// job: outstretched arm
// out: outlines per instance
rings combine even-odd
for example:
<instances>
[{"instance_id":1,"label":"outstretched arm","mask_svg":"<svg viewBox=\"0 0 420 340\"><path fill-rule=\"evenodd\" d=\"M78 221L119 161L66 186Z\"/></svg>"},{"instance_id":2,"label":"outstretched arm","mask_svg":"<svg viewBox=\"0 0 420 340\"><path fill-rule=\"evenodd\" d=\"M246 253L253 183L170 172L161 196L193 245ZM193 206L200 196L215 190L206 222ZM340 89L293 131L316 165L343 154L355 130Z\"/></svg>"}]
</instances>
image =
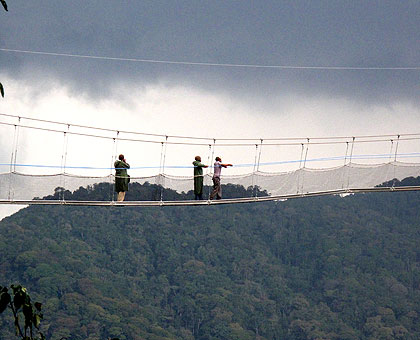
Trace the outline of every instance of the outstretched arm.
<instances>
[{"instance_id":1,"label":"outstretched arm","mask_svg":"<svg viewBox=\"0 0 420 340\"><path fill-rule=\"evenodd\" d=\"M200 167L206 168L209 166L204 164L200 162L195 165L195 166Z\"/></svg>"},{"instance_id":2,"label":"outstretched arm","mask_svg":"<svg viewBox=\"0 0 420 340\"><path fill-rule=\"evenodd\" d=\"M221 164L221 166L225 168L229 166L234 166L231 164Z\"/></svg>"}]
</instances>

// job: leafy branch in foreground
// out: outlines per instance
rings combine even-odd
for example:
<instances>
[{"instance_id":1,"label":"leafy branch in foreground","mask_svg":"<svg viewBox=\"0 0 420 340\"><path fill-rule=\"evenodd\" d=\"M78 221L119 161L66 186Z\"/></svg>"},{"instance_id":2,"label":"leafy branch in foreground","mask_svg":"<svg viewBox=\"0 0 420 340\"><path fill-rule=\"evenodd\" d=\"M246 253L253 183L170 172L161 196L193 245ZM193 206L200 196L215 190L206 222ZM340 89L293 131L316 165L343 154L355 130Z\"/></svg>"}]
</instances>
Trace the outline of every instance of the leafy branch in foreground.
<instances>
[{"instance_id":1,"label":"leafy branch in foreground","mask_svg":"<svg viewBox=\"0 0 420 340\"><path fill-rule=\"evenodd\" d=\"M0 0L1 3L6 11L8 11L7 4L5 0Z\"/></svg>"},{"instance_id":2,"label":"leafy branch in foreground","mask_svg":"<svg viewBox=\"0 0 420 340\"><path fill-rule=\"evenodd\" d=\"M0 286L0 314L4 312L8 308L13 312L14 322L16 332L16 336L24 340L45 340L45 336L39 329L40 323L43 317L41 310L42 304L38 302L32 304L31 299L26 289L19 285L17 286L11 285L10 289L12 293L9 293L9 288ZM34 337L34 327L40 336L38 337ZM22 328L21 321L24 320L24 324Z\"/></svg>"},{"instance_id":3,"label":"leafy branch in foreground","mask_svg":"<svg viewBox=\"0 0 420 340\"><path fill-rule=\"evenodd\" d=\"M7 4L5 0L0 0L1 3L6 11L8 11ZM4 89L2 84L0 82L0 93L3 98L4 96Z\"/></svg>"}]
</instances>

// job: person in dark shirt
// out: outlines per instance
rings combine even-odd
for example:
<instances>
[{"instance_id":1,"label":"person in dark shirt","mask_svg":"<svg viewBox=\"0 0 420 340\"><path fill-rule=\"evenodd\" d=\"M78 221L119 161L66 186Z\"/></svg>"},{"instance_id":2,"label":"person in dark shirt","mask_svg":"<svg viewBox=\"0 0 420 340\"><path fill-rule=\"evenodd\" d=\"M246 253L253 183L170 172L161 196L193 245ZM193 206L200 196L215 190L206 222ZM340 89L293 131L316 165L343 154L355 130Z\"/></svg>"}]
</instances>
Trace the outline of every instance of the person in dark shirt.
<instances>
[{"instance_id":1,"label":"person in dark shirt","mask_svg":"<svg viewBox=\"0 0 420 340\"><path fill-rule=\"evenodd\" d=\"M115 161L114 166L116 171L115 176L115 190L118 194L117 199L118 203L124 201L126 191L128 191L128 184L130 180L130 176L127 173L127 168L128 170L131 166L127 163L123 154L119 154L119 159Z\"/></svg>"},{"instance_id":2,"label":"person in dark shirt","mask_svg":"<svg viewBox=\"0 0 420 340\"><path fill-rule=\"evenodd\" d=\"M207 168L208 166L201 163L201 157L196 155L194 163L193 161L194 169L194 188L195 200L202 200L203 198L203 178L204 180L203 172L203 168Z\"/></svg>"}]
</instances>

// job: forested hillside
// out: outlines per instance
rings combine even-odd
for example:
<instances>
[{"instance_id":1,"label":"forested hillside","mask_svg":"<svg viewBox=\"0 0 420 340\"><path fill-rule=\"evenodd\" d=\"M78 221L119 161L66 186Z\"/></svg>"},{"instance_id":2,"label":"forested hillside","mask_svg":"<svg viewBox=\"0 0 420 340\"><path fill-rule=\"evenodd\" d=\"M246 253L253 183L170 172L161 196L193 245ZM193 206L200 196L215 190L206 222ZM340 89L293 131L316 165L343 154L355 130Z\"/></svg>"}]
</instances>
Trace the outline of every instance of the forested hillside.
<instances>
[{"instance_id":1,"label":"forested hillside","mask_svg":"<svg viewBox=\"0 0 420 340\"><path fill-rule=\"evenodd\" d=\"M41 326L49 339L93 340L114 337L137 340L191 339L210 340L222 339L239 340L367 339L420 339L420 192L400 192L295 199L283 202L253 203L226 206L180 207L107 207L31 206L0 222L0 285L19 283L27 287L34 299L43 303L44 319ZM0 315L0 339L12 339L14 331L11 317ZM99 199L102 191L110 192L105 185L67 194ZM153 196L158 188L148 185L137 189ZM164 192L175 200L179 196L174 192ZM230 190L246 190L242 188L224 188L228 196Z\"/></svg>"}]
</instances>

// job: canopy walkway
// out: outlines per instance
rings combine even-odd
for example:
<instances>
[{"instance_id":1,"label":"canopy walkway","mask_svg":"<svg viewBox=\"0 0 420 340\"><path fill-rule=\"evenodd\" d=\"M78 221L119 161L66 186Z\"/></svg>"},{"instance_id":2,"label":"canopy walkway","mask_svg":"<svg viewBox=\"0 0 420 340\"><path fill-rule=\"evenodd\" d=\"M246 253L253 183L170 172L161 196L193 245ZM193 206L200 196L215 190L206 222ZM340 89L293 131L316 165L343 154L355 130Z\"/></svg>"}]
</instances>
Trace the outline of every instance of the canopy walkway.
<instances>
[{"instance_id":1,"label":"canopy walkway","mask_svg":"<svg viewBox=\"0 0 420 340\"><path fill-rule=\"evenodd\" d=\"M258 138L215 138L167 135L110 129L51 121L0 113L0 204L77 205L101 206L106 205L151 206L208 205L271 201L313 196L385 191L420 190L419 186L394 186L395 182L410 177L420 176L420 133L354 136ZM81 187L88 188L100 183L109 183L111 189L115 178L114 162L119 153L124 153L130 166L131 185L150 183L160 188L160 194L152 200L131 200L117 203L115 193L110 190L102 200L67 200L65 192L73 192ZM211 188L213 171L212 165L215 157L219 156L234 167L222 170L221 183L245 187L247 194L242 197L218 200L209 200L209 193L205 192L205 200L194 202L192 193L190 199L174 200L166 196L166 190L170 189L185 196L193 189L193 162L195 155L201 155L203 163L210 165L204 172L204 185ZM58 192L63 194L53 199L46 197Z\"/></svg>"}]
</instances>

